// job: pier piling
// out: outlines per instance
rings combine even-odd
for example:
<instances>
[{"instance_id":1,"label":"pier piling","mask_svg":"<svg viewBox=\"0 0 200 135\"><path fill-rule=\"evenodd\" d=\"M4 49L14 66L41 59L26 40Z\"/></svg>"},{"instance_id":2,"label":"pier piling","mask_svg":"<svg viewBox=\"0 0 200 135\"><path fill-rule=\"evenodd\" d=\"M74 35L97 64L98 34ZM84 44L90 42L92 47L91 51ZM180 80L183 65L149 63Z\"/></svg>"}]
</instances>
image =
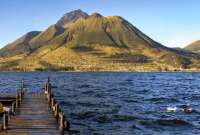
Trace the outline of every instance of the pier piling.
<instances>
[{"instance_id":1,"label":"pier piling","mask_svg":"<svg viewBox=\"0 0 200 135\"><path fill-rule=\"evenodd\" d=\"M7 130L8 126L8 112L4 111L3 114L3 130Z\"/></svg>"}]
</instances>

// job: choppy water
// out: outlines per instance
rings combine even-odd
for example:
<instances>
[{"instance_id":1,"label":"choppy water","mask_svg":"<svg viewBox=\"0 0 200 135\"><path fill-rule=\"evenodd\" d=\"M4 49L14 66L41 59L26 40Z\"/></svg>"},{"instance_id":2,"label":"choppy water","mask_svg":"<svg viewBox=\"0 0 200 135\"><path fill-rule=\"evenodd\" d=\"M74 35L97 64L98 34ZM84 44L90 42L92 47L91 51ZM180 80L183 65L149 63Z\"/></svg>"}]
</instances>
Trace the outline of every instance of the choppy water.
<instances>
[{"instance_id":1,"label":"choppy water","mask_svg":"<svg viewBox=\"0 0 200 135\"><path fill-rule=\"evenodd\" d=\"M75 73L47 72L37 73L31 72L33 73L0 73L0 88L1 94L11 93L15 93L18 87L19 81L22 77L25 81L26 87L28 91L39 91L42 89L45 79L49 76L51 77L53 88L53 92L56 96L56 98L60 103L65 114L71 123L72 132L71 133L76 135L128 135L189 135L200 134L200 73ZM186 105L191 107L195 110L191 113L185 113L179 110L174 113L165 112L167 107L179 107Z\"/></svg>"}]
</instances>

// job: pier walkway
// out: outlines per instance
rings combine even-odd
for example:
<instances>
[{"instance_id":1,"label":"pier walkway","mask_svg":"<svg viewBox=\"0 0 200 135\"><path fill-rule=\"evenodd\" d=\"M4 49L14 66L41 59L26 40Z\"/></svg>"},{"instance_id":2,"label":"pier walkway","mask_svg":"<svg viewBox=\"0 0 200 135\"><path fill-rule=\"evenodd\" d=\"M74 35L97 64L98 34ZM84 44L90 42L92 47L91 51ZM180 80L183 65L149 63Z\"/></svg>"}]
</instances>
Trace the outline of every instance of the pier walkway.
<instances>
[{"instance_id":1,"label":"pier walkway","mask_svg":"<svg viewBox=\"0 0 200 135\"><path fill-rule=\"evenodd\" d=\"M23 92L23 90L19 90L22 92L18 94L18 95L15 102L13 102L12 107L12 113L9 117L8 113L4 113L3 116L3 121L2 130L0 131L0 135L63 135L65 130L69 130L69 125L68 121L65 120L64 114L59 107L58 103L56 101L51 93L51 86L49 80L48 81L45 86L45 92L42 93L38 92Z\"/></svg>"}]
</instances>

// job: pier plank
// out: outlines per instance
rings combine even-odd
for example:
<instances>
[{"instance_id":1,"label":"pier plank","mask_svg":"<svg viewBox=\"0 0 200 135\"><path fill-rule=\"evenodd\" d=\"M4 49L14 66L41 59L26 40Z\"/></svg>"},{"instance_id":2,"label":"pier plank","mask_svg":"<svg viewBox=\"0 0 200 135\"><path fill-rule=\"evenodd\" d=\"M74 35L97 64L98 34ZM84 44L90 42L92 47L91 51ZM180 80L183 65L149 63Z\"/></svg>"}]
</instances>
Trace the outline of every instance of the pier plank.
<instances>
[{"instance_id":1,"label":"pier plank","mask_svg":"<svg viewBox=\"0 0 200 135\"><path fill-rule=\"evenodd\" d=\"M53 115L52 111L49 106L47 101L43 93L25 93L24 97L20 106L16 111L16 115L11 117L9 120L8 125L8 130L0 132L0 135L59 135L61 134L59 128L56 118Z\"/></svg>"}]
</instances>

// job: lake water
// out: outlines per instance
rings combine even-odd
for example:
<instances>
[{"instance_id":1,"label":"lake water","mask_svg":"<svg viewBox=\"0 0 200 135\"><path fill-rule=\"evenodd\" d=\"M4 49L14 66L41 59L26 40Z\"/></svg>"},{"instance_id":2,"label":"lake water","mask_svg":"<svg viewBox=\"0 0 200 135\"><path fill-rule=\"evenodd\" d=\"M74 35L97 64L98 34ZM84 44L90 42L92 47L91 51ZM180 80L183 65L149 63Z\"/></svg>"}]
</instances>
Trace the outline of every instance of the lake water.
<instances>
[{"instance_id":1,"label":"lake water","mask_svg":"<svg viewBox=\"0 0 200 135\"><path fill-rule=\"evenodd\" d=\"M74 72L70 73L56 72L32 72L28 73L0 73L0 88L1 94L12 94L16 92L19 86L19 82L22 78L24 79L27 91L41 91L48 76L50 76L52 83L52 89L55 96L60 103L65 114L71 124L71 134L79 135L189 135L200 134L200 73L111 73L107 72L101 73L80 73ZM194 111L191 113L185 113L179 109L184 105L191 107ZM175 107L179 108L176 112L167 112L166 107Z\"/></svg>"}]
</instances>

